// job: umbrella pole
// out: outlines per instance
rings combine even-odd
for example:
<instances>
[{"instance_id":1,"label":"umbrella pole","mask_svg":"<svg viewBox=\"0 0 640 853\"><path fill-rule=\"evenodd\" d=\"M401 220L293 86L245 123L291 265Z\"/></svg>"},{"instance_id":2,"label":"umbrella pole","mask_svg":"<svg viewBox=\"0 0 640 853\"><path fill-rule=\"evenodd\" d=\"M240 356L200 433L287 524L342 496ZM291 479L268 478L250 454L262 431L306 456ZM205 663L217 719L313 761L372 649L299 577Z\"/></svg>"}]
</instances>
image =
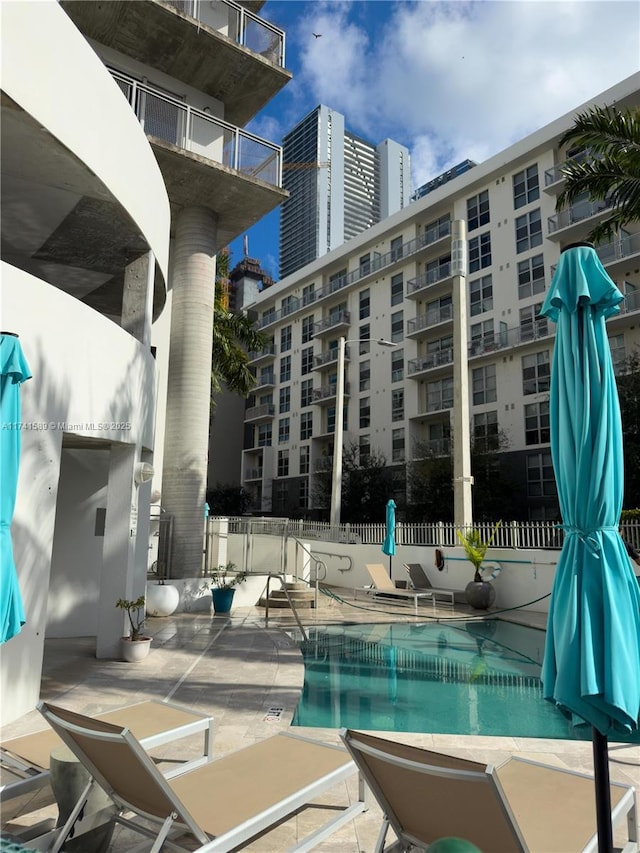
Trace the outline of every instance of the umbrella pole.
<instances>
[{"instance_id":1,"label":"umbrella pole","mask_svg":"<svg viewBox=\"0 0 640 853\"><path fill-rule=\"evenodd\" d=\"M602 734L594 727L592 731L592 738L595 786L598 853L613 853L613 839L611 815L611 802L607 736Z\"/></svg>"}]
</instances>

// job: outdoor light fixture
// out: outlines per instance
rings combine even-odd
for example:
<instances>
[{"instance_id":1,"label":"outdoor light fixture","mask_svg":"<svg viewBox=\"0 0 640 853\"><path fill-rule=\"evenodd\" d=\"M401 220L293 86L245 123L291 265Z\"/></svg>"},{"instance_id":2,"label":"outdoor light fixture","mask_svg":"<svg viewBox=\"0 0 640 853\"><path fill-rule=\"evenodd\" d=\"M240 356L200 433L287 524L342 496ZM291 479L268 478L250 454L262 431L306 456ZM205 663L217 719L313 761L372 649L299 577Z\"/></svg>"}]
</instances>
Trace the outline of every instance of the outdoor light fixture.
<instances>
[{"instance_id":1,"label":"outdoor light fixture","mask_svg":"<svg viewBox=\"0 0 640 853\"><path fill-rule=\"evenodd\" d=\"M140 462L135 465L134 472L134 479L136 486L140 486L140 485L150 481L153 477L155 472L154 468L150 463L144 462Z\"/></svg>"},{"instance_id":2,"label":"outdoor light fixture","mask_svg":"<svg viewBox=\"0 0 640 853\"><path fill-rule=\"evenodd\" d=\"M371 339L347 339L340 336L338 346L338 356L336 394L336 411L334 441L332 482L330 512L330 527L337 527L340 523L341 503L343 437L344 411L344 384L345 350L347 343L364 343L375 344L382 347L392 348L396 347L396 343L382 339L375 340Z\"/></svg>"}]
</instances>

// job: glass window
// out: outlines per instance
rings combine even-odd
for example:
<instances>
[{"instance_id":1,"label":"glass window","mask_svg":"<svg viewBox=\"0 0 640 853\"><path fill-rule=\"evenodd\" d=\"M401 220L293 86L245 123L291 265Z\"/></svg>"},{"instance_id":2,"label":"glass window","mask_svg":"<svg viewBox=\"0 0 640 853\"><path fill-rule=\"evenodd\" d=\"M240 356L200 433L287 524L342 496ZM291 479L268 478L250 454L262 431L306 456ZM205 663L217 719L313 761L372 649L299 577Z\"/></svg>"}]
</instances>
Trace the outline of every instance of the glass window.
<instances>
[{"instance_id":1,"label":"glass window","mask_svg":"<svg viewBox=\"0 0 640 853\"><path fill-rule=\"evenodd\" d=\"M289 472L289 450L278 450L277 472L277 476L280 477L288 476Z\"/></svg>"},{"instance_id":2,"label":"glass window","mask_svg":"<svg viewBox=\"0 0 640 853\"><path fill-rule=\"evenodd\" d=\"M276 317L276 311L275 306L271 306L263 311L261 317L262 325L266 325L270 323L275 321Z\"/></svg>"},{"instance_id":3,"label":"glass window","mask_svg":"<svg viewBox=\"0 0 640 853\"><path fill-rule=\"evenodd\" d=\"M471 336L471 350L472 354L477 354L495 349L494 322L492 318L472 325L470 330ZM451 347L453 345L451 339Z\"/></svg>"},{"instance_id":4,"label":"glass window","mask_svg":"<svg viewBox=\"0 0 640 853\"><path fill-rule=\"evenodd\" d=\"M268 366L260 368L260 371L258 383L259 386L266 385L270 385L274 384L274 374L272 366Z\"/></svg>"},{"instance_id":5,"label":"glass window","mask_svg":"<svg viewBox=\"0 0 640 853\"><path fill-rule=\"evenodd\" d=\"M403 239L401 235L397 237L392 239L390 243L390 250L391 260L393 261L397 260L402 257Z\"/></svg>"},{"instance_id":6,"label":"glass window","mask_svg":"<svg viewBox=\"0 0 640 853\"><path fill-rule=\"evenodd\" d=\"M279 422L278 439L279 443L285 443L289 441L290 431L290 421L289 417L280 418Z\"/></svg>"},{"instance_id":7,"label":"glass window","mask_svg":"<svg viewBox=\"0 0 640 853\"><path fill-rule=\"evenodd\" d=\"M526 465L527 475L527 489L529 497L554 497L557 495L551 455L549 451L528 456Z\"/></svg>"},{"instance_id":8,"label":"glass window","mask_svg":"<svg viewBox=\"0 0 640 853\"><path fill-rule=\"evenodd\" d=\"M258 446L260 447L271 446L272 442L272 423L262 424L258 425Z\"/></svg>"},{"instance_id":9,"label":"glass window","mask_svg":"<svg viewBox=\"0 0 640 853\"><path fill-rule=\"evenodd\" d=\"M609 336L609 341L614 369L617 374L625 371L627 366L626 361L626 350L624 334Z\"/></svg>"},{"instance_id":10,"label":"glass window","mask_svg":"<svg viewBox=\"0 0 640 853\"><path fill-rule=\"evenodd\" d=\"M309 412L302 412L300 416L300 439L302 440L312 438L313 418L313 412Z\"/></svg>"},{"instance_id":11,"label":"glass window","mask_svg":"<svg viewBox=\"0 0 640 853\"><path fill-rule=\"evenodd\" d=\"M370 377L371 373L370 366L370 360L361 361L359 368L359 391L362 392L370 389Z\"/></svg>"},{"instance_id":12,"label":"glass window","mask_svg":"<svg viewBox=\"0 0 640 853\"><path fill-rule=\"evenodd\" d=\"M310 470L310 447L307 445L302 445L299 450L299 474L308 474Z\"/></svg>"},{"instance_id":13,"label":"glass window","mask_svg":"<svg viewBox=\"0 0 640 853\"><path fill-rule=\"evenodd\" d=\"M299 507L302 509L307 509L309 505L309 480L306 478L299 481Z\"/></svg>"},{"instance_id":14,"label":"glass window","mask_svg":"<svg viewBox=\"0 0 640 853\"><path fill-rule=\"evenodd\" d=\"M470 239L469 242L469 272L476 272L491 265L492 260L491 255L491 244L490 231L486 233Z\"/></svg>"},{"instance_id":15,"label":"glass window","mask_svg":"<svg viewBox=\"0 0 640 853\"><path fill-rule=\"evenodd\" d=\"M427 445L430 452L440 455L450 453L450 422L441 422L429 424Z\"/></svg>"},{"instance_id":16,"label":"glass window","mask_svg":"<svg viewBox=\"0 0 640 853\"><path fill-rule=\"evenodd\" d=\"M391 316L391 336L390 340L395 343L402 341L404 336L403 331L404 324L403 321L403 311L393 312Z\"/></svg>"},{"instance_id":17,"label":"glass window","mask_svg":"<svg viewBox=\"0 0 640 853\"><path fill-rule=\"evenodd\" d=\"M292 329L291 325L281 328L281 338L280 347L282 352L290 350L292 345Z\"/></svg>"},{"instance_id":18,"label":"glass window","mask_svg":"<svg viewBox=\"0 0 640 853\"><path fill-rule=\"evenodd\" d=\"M489 204L489 197L488 190L486 190L467 200L467 213L468 231L471 231L485 224L489 223L490 219Z\"/></svg>"},{"instance_id":19,"label":"glass window","mask_svg":"<svg viewBox=\"0 0 640 853\"><path fill-rule=\"evenodd\" d=\"M359 327L359 355L369 354L370 350L370 345L369 341L370 337L370 324L364 324Z\"/></svg>"},{"instance_id":20,"label":"glass window","mask_svg":"<svg viewBox=\"0 0 640 853\"><path fill-rule=\"evenodd\" d=\"M496 369L495 365L487 365L479 368L475 368L472 372L472 383L473 405L477 405L496 402L497 398L496 373Z\"/></svg>"},{"instance_id":21,"label":"glass window","mask_svg":"<svg viewBox=\"0 0 640 853\"><path fill-rule=\"evenodd\" d=\"M299 306L299 302L296 296L290 295L282 299L282 317L286 316L296 310Z\"/></svg>"},{"instance_id":22,"label":"glass window","mask_svg":"<svg viewBox=\"0 0 640 853\"><path fill-rule=\"evenodd\" d=\"M281 358L280 365L280 382L287 382L291 380L291 356L286 356Z\"/></svg>"},{"instance_id":23,"label":"glass window","mask_svg":"<svg viewBox=\"0 0 640 853\"><path fill-rule=\"evenodd\" d=\"M345 286L346 280L347 270L343 269L338 272L333 274L329 276L329 291L334 292L339 289Z\"/></svg>"},{"instance_id":24,"label":"glass window","mask_svg":"<svg viewBox=\"0 0 640 853\"><path fill-rule=\"evenodd\" d=\"M450 234L450 215L446 214L438 219L425 225L425 243L429 244L437 240Z\"/></svg>"},{"instance_id":25,"label":"glass window","mask_svg":"<svg viewBox=\"0 0 640 853\"><path fill-rule=\"evenodd\" d=\"M514 208L517 209L525 205L538 199L540 195L539 188L538 168L536 164L514 175L513 180Z\"/></svg>"},{"instance_id":26,"label":"glass window","mask_svg":"<svg viewBox=\"0 0 640 853\"><path fill-rule=\"evenodd\" d=\"M364 319L370 316L370 293L369 288L359 292L359 319Z\"/></svg>"},{"instance_id":27,"label":"glass window","mask_svg":"<svg viewBox=\"0 0 640 853\"><path fill-rule=\"evenodd\" d=\"M405 440L404 429L394 429L392 432L392 462L402 462L405 458Z\"/></svg>"},{"instance_id":28,"label":"glass window","mask_svg":"<svg viewBox=\"0 0 640 853\"><path fill-rule=\"evenodd\" d=\"M437 411L453 407L453 379L448 378L436 381L427 383L427 411Z\"/></svg>"},{"instance_id":29,"label":"glass window","mask_svg":"<svg viewBox=\"0 0 640 853\"><path fill-rule=\"evenodd\" d=\"M307 305L313 303L315 300L315 284L313 283L302 288L302 304Z\"/></svg>"},{"instance_id":30,"label":"glass window","mask_svg":"<svg viewBox=\"0 0 640 853\"><path fill-rule=\"evenodd\" d=\"M492 282L492 276L489 274L470 282L470 314L473 316L493 309Z\"/></svg>"},{"instance_id":31,"label":"glass window","mask_svg":"<svg viewBox=\"0 0 640 853\"><path fill-rule=\"evenodd\" d=\"M392 421L400 421L404 420L404 389L396 389L392 391Z\"/></svg>"},{"instance_id":32,"label":"glass window","mask_svg":"<svg viewBox=\"0 0 640 853\"><path fill-rule=\"evenodd\" d=\"M526 260L518 262L517 268L518 276L518 296L521 299L544 292L545 288L545 280L543 254L540 254Z\"/></svg>"},{"instance_id":33,"label":"glass window","mask_svg":"<svg viewBox=\"0 0 640 853\"><path fill-rule=\"evenodd\" d=\"M525 441L526 445L548 443L550 439L549 402L544 400L543 402L528 404L524 406L525 432Z\"/></svg>"},{"instance_id":34,"label":"glass window","mask_svg":"<svg viewBox=\"0 0 640 853\"><path fill-rule=\"evenodd\" d=\"M548 392L550 384L550 369L549 350L522 357L523 395L528 395L539 393Z\"/></svg>"},{"instance_id":35,"label":"glass window","mask_svg":"<svg viewBox=\"0 0 640 853\"><path fill-rule=\"evenodd\" d=\"M516 249L517 253L523 252L542 244L542 229L540 208L516 218L515 222L516 236Z\"/></svg>"},{"instance_id":36,"label":"glass window","mask_svg":"<svg viewBox=\"0 0 640 853\"><path fill-rule=\"evenodd\" d=\"M392 350L391 357L391 381L393 382L402 381L404 377L404 348L396 348Z\"/></svg>"},{"instance_id":37,"label":"glass window","mask_svg":"<svg viewBox=\"0 0 640 853\"><path fill-rule=\"evenodd\" d=\"M403 273L399 273L391 277L391 307L403 303Z\"/></svg>"},{"instance_id":38,"label":"glass window","mask_svg":"<svg viewBox=\"0 0 640 853\"><path fill-rule=\"evenodd\" d=\"M279 391L279 413L282 414L290 411L290 406L291 390L289 385L281 387Z\"/></svg>"},{"instance_id":39,"label":"glass window","mask_svg":"<svg viewBox=\"0 0 640 853\"><path fill-rule=\"evenodd\" d=\"M306 348L301 351L301 372L303 376L309 373L313 370L313 346Z\"/></svg>"},{"instance_id":40,"label":"glass window","mask_svg":"<svg viewBox=\"0 0 640 853\"><path fill-rule=\"evenodd\" d=\"M371 451L370 440L370 435L361 435L359 438L359 458L360 464L363 464L370 455Z\"/></svg>"},{"instance_id":41,"label":"glass window","mask_svg":"<svg viewBox=\"0 0 640 853\"><path fill-rule=\"evenodd\" d=\"M314 315L310 315L302 319L302 344L307 343L313 339L314 329Z\"/></svg>"},{"instance_id":42,"label":"glass window","mask_svg":"<svg viewBox=\"0 0 640 853\"><path fill-rule=\"evenodd\" d=\"M307 407L313 403L313 382L312 378L307 380L302 380L300 384L300 398L301 408Z\"/></svg>"},{"instance_id":43,"label":"glass window","mask_svg":"<svg viewBox=\"0 0 640 853\"><path fill-rule=\"evenodd\" d=\"M364 397L359 399L359 425L360 429L366 428L370 427L370 397Z\"/></svg>"},{"instance_id":44,"label":"glass window","mask_svg":"<svg viewBox=\"0 0 640 853\"><path fill-rule=\"evenodd\" d=\"M541 317L540 312L542 308L542 303L538 303L521 309L519 313L520 321L520 341L526 341L533 340L548 335L548 322L546 317Z\"/></svg>"},{"instance_id":45,"label":"glass window","mask_svg":"<svg viewBox=\"0 0 640 853\"><path fill-rule=\"evenodd\" d=\"M359 273L360 277L367 275L370 271L371 267L370 258L370 254L368 253L360 257L359 262Z\"/></svg>"},{"instance_id":46,"label":"glass window","mask_svg":"<svg viewBox=\"0 0 640 853\"><path fill-rule=\"evenodd\" d=\"M498 426L497 411L489 411L475 414L474 415L473 421L474 435L474 447L480 452L486 452L490 450L497 450L499 445L498 438Z\"/></svg>"}]
</instances>

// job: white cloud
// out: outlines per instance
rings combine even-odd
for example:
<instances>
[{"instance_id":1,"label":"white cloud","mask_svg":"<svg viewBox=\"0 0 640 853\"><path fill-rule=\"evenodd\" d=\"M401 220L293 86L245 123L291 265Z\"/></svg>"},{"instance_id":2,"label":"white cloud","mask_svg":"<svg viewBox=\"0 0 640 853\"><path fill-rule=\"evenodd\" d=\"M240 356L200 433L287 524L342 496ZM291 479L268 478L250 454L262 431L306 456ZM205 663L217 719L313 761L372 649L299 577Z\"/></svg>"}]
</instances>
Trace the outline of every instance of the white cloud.
<instances>
[{"instance_id":1,"label":"white cloud","mask_svg":"<svg viewBox=\"0 0 640 853\"><path fill-rule=\"evenodd\" d=\"M297 5L307 10L287 32L301 45L301 68L290 85L289 128L305 114L294 110L304 102L306 111L323 102L345 114L347 127L376 143L389 135L411 149L415 181L418 185L456 162L469 158L479 162L586 101L639 69L640 53L640 4L621 0L584 0L577 2L546 2L525 0L469 2L397 2L385 5L392 14L381 29L375 3L314 2ZM320 39L313 38L312 32L323 33Z\"/></svg>"}]
</instances>

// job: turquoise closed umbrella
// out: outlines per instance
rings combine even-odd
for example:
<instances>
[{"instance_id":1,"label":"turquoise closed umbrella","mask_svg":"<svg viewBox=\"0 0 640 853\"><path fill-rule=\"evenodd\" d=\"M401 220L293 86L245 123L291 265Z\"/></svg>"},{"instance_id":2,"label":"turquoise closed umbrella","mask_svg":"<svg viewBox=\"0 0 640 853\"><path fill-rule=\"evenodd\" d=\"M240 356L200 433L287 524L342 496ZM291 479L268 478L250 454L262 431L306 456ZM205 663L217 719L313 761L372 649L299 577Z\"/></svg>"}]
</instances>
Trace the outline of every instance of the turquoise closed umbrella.
<instances>
[{"instance_id":1,"label":"turquoise closed umbrella","mask_svg":"<svg viewBox=\"0 0 640 853\"><path fill-rule=\"evenodd\" d=\"M391 499L387 502L386 509L386 534L381 549L383 553L389 556L389 573L391 578L392 572L392 556L396 553L395 530L395 515L396 505L395 500Z\"/></svg>"},{"instance_id":2,"label":"turquoise closed umbrella","mask_svg":"<svg viewBox=\"0 0 640 853\"><path fill-rule=\"evenodd\" d=\"M32 377L17 335L1 331L0 336L0 644L5 642L20 632L22 625L26 622L14 561L10 527L15 506L21 442L21 413L20 390L21 383Z\"/></svg>"},{"instance_id":3,"label":"turquoise closed umbrella","mask_svg":"<svg viewBox=\"0 0 640 853\"><path fill-rule=\"evenodd\" d=\"M607 274L591 244L575 244L562 253L541 312L557 324L550 390L551 448L565 539L558 561L551 598L542 675L544 697L572 716L574 723L592 725L599 851L612 850L607 738L640 742L640 592L618 529L623 499L623 446L620 408L605 321L618 312L623 296Z\"/></svg>"}]
</instances>

